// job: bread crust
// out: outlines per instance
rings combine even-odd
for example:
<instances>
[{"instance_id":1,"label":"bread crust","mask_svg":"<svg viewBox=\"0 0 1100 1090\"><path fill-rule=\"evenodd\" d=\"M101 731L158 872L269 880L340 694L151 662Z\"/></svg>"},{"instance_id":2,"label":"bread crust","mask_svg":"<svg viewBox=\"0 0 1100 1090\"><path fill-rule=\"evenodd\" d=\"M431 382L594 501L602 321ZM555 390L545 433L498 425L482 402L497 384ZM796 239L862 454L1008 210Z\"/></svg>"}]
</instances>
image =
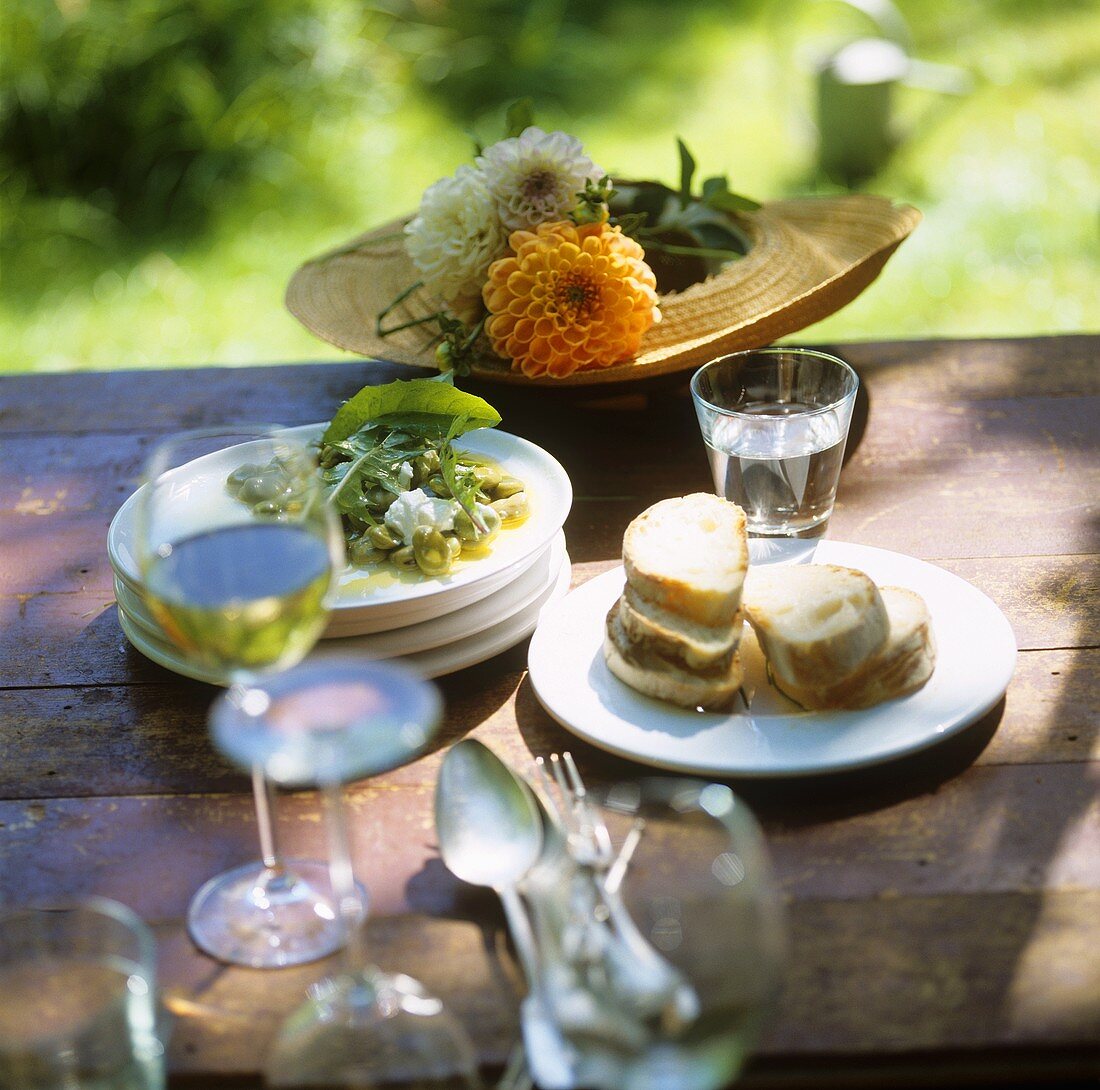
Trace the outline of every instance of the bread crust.
<instances>
[{"instance_id":1,"label":"bread crust","mask_svg":"<svg viewBox=\"0 0 1100 1090\"><path fill-rule=\"evenodd\" d=\"M838 685L854 675L886 646L890 628L886 608L878 588L864 572L836 565L797 565L764 569L753 573L746 586L744 608L774 676L785 692L792 688L825 688Z\"/></svg>"},{"instance_id":2,"label":"bread crust","mask_svg":"<svg viewBox=\"0 0 1100 1090\"><path fill-rule=\"evenodd\" d=\"M657 654L650 648L633 644L623 628L619 617L620 597L609 611L605 619L604 654L609 670L626 685L644 695L689 709L701 708L708 709L717 708L730 702L743 682L743 672L737 651L731 651L726 660L715 664L705 672L691 671Z\"/></svg>"},{"instance_id":3,"label":"bread crust","mask_svg":"<svg viewBox=\"0 0 1100 1090\"><path fill-rule=\"evenodd\" d=\"M739 610L731 625L706 626L684 620L641 597L628 584L620 601L619 614L623 629L633 645L650 645L662 656L680 663L689 670L704 669L725 658L739 645L744 616Z\"/></svg>"},{"instance_id":4,"label":"bread crust","mask_svg":"<svg viewBox=\"0 0 1100 1090\"><path fill-rule=\"evenodd\" d=\"M623 559L627 580L634 591L655 605L694 622L711 626L733 624L740 605L742 585L749 564L745 512L735 504L709 493L696 493L657 502L637 517L628 525L623 542Z\"/></svg>"},{"instance_id":5,"label":"bread crust","mask_svg":"<svg viewBox=\"0 0 1100 1090\"><path fill-rule=\"evenodd\" d=\"M908 589L888 586L879 588L891 623L889 638L881 651L871 657L851 676L833 684L822 685L791 683L773 672L773 682L780 691L808 710L859 710L918 691L928 680L934 671L936 654L930 615L922 598Z\"/></svg>"}]
</instances>

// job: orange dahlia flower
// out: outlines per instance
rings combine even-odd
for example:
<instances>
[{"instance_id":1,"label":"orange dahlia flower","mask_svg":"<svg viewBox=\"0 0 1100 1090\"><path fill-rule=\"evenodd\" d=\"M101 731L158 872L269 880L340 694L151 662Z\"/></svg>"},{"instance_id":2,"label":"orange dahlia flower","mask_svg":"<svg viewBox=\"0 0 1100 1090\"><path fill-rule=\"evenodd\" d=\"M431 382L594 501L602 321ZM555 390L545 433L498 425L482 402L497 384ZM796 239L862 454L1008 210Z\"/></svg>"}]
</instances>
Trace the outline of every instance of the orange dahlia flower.
<instances>
[{"instance_id":1,"label":"orange dahlia flower","mask_svg":"<svg viewBox=\"0 0 1100 1090\"><path fill-rule=\"evenodd\" d=\"M635 356L643 334L660 318L655 276L644 260L644 249L617 227L602 222L577 226L571 220L540 224L535 231L515 230L508 239L514 255L493 262L482 295L490 314L485 327L495 353L512 361L512 368L534 378L546 374L561 378L580 370L611 366Z\"/></svg>"}]
</instances>

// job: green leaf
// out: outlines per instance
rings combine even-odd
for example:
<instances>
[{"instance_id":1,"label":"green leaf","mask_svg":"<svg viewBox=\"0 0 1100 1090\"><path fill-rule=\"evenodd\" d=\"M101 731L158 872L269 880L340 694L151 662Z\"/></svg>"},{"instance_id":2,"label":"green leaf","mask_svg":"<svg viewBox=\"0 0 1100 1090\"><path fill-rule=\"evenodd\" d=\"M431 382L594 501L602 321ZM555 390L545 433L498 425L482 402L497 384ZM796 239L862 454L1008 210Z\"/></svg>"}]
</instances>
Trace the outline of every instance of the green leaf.
<instances>
[{"instance_id":1,"label":"green leaf","mask_svg":"<svg viewBox=\"0 0 1100 1090\"><path fill-rule=\"evenodd\" d=\"M452 418L465 417L466 421L463 431L484 427L493 427L500 422L500 414L483 399L447 384L429 379L413 379L366 387L340 407L322 437L322 443L335 443L347 438L369 422L402 415L423 423L423 417L445 418L442 424L444 435Z\"/></svg>"},{"instance_id":2,"label":"green leaf","mask_svg":"<svg viewBox=\"0 0 1100 1090\"><path fill-rule=\"evenodd\" d=\"M695 161L682 139L676 138L679 151L681 172L680 189L680 196L681 206L686 208L691 201L691 187L696 165Z\"/></svg>"},{"instance_id":3,"label":"green leaf","mask_svg":"<svg viewBox=\"0 0 1100 1090\"><path fill-rule=\"evenodd\" d=\"M611 213L618 217L632 213L645 213L652 222L656 222L663 212L670 199L675 200L676 194L668 187L658 182L641 182L617 187L609 206Z\"/></svg>"},{"instance_id":4,"label":"green leaf","mask_svg":"<svg viewBox=\"0 0 1100 1090\"><path fill-rule=\"evenodd\" d=\"M476 494L478 490L478 484L472 468L459 466L457 453L452 440L462 433L465 421L456 417L445 439L438 448L441 475L451 492L452 497L456 500L481 532L485 532L485 526L476 509Z\"/></svg>"},{"instance_id":5,"label":"green leaf","mask_svg":"<svg viewBox=\"0 0 1100 1090\"><path fill-rule=\"evenodd\" d=\"M720 176L707 179L704 183L702 191L703 202L710 207L724 212L743 211L752 211L760 208L760 204L753 199L734 193L729 189L727 176Z\"/></svg>"},{"instance_id":6,"label":"green leaf","mask_svg":"<svg viewBox=\"0 0 1100 1090\"><path fill-rule=\"evenodd\" d=\"M509 106L506 113L505 123L506 137L511 138L520 136L524 130L533 124L533 107L531 98L526 97L520 99Z\"/></svg>"}]
</instances>

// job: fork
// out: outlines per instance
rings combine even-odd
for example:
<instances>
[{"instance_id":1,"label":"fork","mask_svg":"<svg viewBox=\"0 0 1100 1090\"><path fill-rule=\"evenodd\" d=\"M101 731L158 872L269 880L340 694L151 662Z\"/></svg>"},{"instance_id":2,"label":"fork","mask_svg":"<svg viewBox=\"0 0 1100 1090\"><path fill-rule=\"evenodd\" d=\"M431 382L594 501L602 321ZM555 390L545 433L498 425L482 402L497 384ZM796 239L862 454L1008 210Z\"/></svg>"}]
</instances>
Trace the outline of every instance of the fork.
<instances>
[{"instance_id":1,"label":"fork","mask_svg":"<svg viewBox=\"0 0 1100 1090\"><path fill-rule=\"evenodd\" d=\"M588 872L598 900L591 905L578 933L567 943L581 959L599 960L615 995L629 1003L641 1018L658 1017L665 1032L677 1032L699 1015L699 999L684 974L663 957L641 933L621 897L621 885L645 827L644 818L636 818L617 854L606 824L598 809L590 803L585 785L570 752L550 755L551 776L546 773L546 760L536 757L535 771L552 815L563 830L566 850L577 865Z\"/></svg>"}]
</instances>

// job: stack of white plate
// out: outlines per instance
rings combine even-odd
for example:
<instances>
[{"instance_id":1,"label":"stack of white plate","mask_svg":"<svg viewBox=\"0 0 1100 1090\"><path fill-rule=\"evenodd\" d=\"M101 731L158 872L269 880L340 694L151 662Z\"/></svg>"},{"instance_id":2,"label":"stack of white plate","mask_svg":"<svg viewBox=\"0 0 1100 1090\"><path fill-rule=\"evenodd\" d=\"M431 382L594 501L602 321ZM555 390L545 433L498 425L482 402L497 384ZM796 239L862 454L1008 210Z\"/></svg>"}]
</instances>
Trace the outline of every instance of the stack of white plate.
<instances>
[{"instance_id":1,"label":"stack of white plate","mask_svg":"<svg viewBox=\"0 0 1100 1090\"><path fill-rule=\"evenodd\" d=\"M432 678L481 662L521 641L535 630L543 606L568 592L571 569L562 528L573 498L568 475L555 459L535 444L501 431L481 430L462 437L461 448L489 457L526 484L531 515L518 527L502 531L486 557L460 563L447 577L428 578L416 573L387 573L385 577L350 568L340 575L322 649L374 658L401 657ZM172 645L145 605L134 545L137 492L121 506L108 531L108 552L113 571L120 626L131 644L144 655L173 672L216 684L220 679L185 659ZM224 478L246 458L231 448L203 459L202 471L196 471L196 505L222 501L220 496L199 495L203 490L224 493ZM318 436L325 425L310 425L290 432L306 440Z\"/></svg>"}]
</instances>

